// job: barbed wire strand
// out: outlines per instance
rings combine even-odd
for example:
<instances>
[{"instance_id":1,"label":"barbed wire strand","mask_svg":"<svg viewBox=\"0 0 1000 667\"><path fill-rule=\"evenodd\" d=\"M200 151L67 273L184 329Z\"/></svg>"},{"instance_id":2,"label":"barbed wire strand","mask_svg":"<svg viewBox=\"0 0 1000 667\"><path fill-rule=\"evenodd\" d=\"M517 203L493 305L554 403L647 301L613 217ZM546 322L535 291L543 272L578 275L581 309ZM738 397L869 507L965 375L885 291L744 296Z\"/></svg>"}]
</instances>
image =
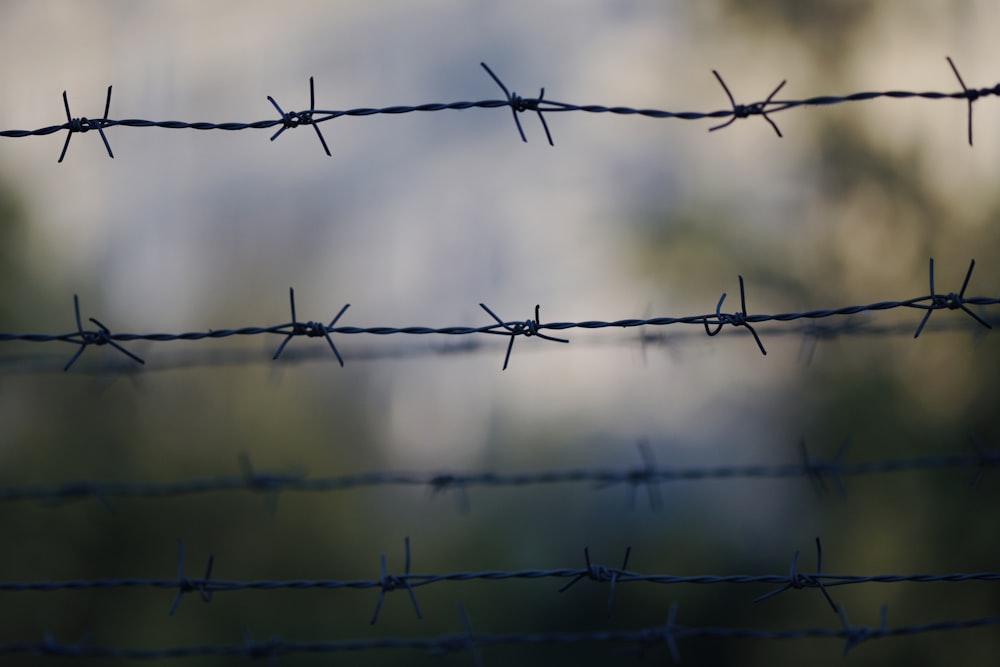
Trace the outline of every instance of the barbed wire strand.
<instances>
[{"instance_id":1,"label":"barbed wire strand","mask_svg":"<svg viewBox=\"0 0 1000 667\"><path fill-rule=\"evenodd\" d=\"M73 365L74 374L115 375L131 375L178 369L229 366L242 366L273 361L273 354L263 355L256 349L230 347L225 349L160 349L154 365L140 365L125 357L118 359L113 356L80 360ZM800 339L798 362L807 366L812 363L820 342L844 338L906 336L911 338L914 330L911 324L868 321L862 321L863 312L850 320L827 322L802 320L798 327L770 328L767 333L769 339L795 337ZM481 339L454 337L440 342L406 343L381 342L377 345L352 345L349 352L352 362L379 361L478 354L495 349ZM643 362L648 363L646 352L655 348L676 354L683 345L704 337L704 333L689 329L685 331L676 329L667 331L641 331L633 335L574 340L574 347L598 348L639 346ZM16 353L0 353L0 372L9 375L61 372L66 357L51 353L20 351ZM988 331L970 319L929 320L921 332L969 332L976 343ZM283 349L281 355L282 365L303 364L325 359L329 353L317 347ZM979 314L992 328L1000 326L1000 311L990 315L984 312ZM741 333L734 329L723 330L717 336L724 337Z\"/></svg>"},{"instance_id":2,"label":"barbed wire strand","mask_svg":"<svg viewBox=\"0 0 1000 667\"><path fill-rule=\"evenodd\" d=\"M169 608L169 615L174 615L184 594L195 593L207 604L216 593L238 591L379 589L370 624L376 623L387 594L405 588L418 619L424 618L415 593L416 588L447 582L570 579L556 592L564 593L585 579L609 586L607 613L611 617L616 587L635 582L664 585L730 585L741 584L778 586L754 598L754 602L762 602L790 590L818 589L835 614L840 612L832 597L829 589L844 586L879 583L883 584L912 583L1000 582L1000 572L968 572L858 575L822 572L822 549L820 540L816 537L817 565L815 573L798 572L799 550L795 551L787 574L674 575L659 573L644 573L627 569L632 550L628 546L621 567L611 567L592 562L588 546L584 548L585 567L568 567L548 569L461 571L430 573L412 572L409 537L404 540L405 565L402 574L388 573L385 554L381 555L378 579L354 579L232 580L213 578L214 554L208 558L204 578L190 578L184 574L184 544L178 539L177 578L120 577L114 578L89 578L54 581L0 581L0 592L12 593L119 589L176 589L177 593Z\"/></svg>"},{"instance_id":3,"label":"barbed wire strand","mask_svg":"<svg viewBox=\"0 0 1000 667\"><path fill-rule=\"evenodd\" d=\"M763 628L684 625L676 623L677 607L675 602L671 606L666 624L633 630L596 630L590 631L490 634L469 631L432 637L384 637L368 639L293 641L273 635L268 640L254 640L247 630L242 631L242 643L184 645L156 648L100 646L85 639L74 643L60 642L49 632L40 640L11 641L0 643L0 655L26 655L74 658L109 658L141 660L206 656L232 656L250 659L276 659L281 656L306 653L319 654L379 650L421 650L439 656L483 647L524 645L573 645L587 643L613 643L628 644L626 650L637 653L665 645L675 663L680 662L679 641L693 638L769 640L834 639L844 641L844 655L864 642L894 637L904 637L936 632L990 627L1000 624L1000 617L983 617L894 626L888 626L886 605L881 608L879 626L853 625L841 608L839 627L816 627L784 630Z\"/></svg>"},{"instance_id":4,"label":"barbed wire strand","mask_svg":"<svg viewBox=\"0 0 1000 667\"><path fill-rule=\"evenodd\" d=\"M270 136L273 143L284 131L310 125L315 131L325 153L330 156L330 150L318 125L342 117L357 117L454 110L510 108L521 141L528 142L518 115L526 111L536 113L550 145L555 145L544 113L583 112L594 114L632 115L660 119L672 118L686 120L729 119L710 128L712 132L727 127L737 120L760 115L781 138L782 133L770 115L803 106L827 106L885 98L904 99L963 99L967 101L968 139L970 147L973 143L972 124L973 103L983 97L1000 95L1000 82L990 88L968 88L952 59L945 57L963 90L954 92L922 92L894 90L856 93L842 96L826 95L794 100L773 99L786 84L784 80L763 100L747 104L737 103L728 86L716 69L711 72L725 92L731 108L706 112L689 111L681 112L623 106L579 105L545 99L545 87L541 88L537 98L525 98L514 92L484 63L479 64L504 93L504 99L421 104L412 106L402 105L378 108L367 107L344 110L316 110L314 78L310 76L310 108L302 111L285 111L271 95L265 97L281 117L249 122L196 122L109 118L112 86L108 87L104 115L100 118L72 117L66 90L62 93L67 122L31 130L1 130L0 137L17 138L48 135L66 130L67 134L58 162L63 162L73 133L83 134L91 130L98 130L110 158L114 156L104 130L115 127L211 130L232 131L279 128Z\"/></svg>"},{"instance_id":5,"label":"barbed wire strand","mask_svg":"<svg viewBox=\"0 0 1000 667\"><path fill-rule=\"evenodd\" d=\"M68 371L88 347L109 345L139 364L145 364L145 360L124 348L120 343L132 341L168 342L219 339L237 336L278 335L285 337L271 358L276 360L294 337L325 337L338 362L343 366L344 360L331 338L331 334L387 336L398 334L460 336L483 334L509 337L502 369L507 370L516 337L535 337L552 342L569 343L568 339L558 338L542 332L548 330L660 327L679 324L702 325L707 336L716 336L726 327L748 329L762 355L768 354L753 324L794 322L800 320L811 320L906 308L926 311L913 336L918 338L933 312L940 310L961 310L985 329L993 329L988 321L971 310L969 306L990 306L1000 304L1000 297L965 296L976 261L971 260L960 291L943 294L935 291L935 265L932 257L929 263L930 294L899 301L886 301L835 308L773 314L749 314L747 310L744 278L739 276L741 310L734 313L724 313L721 309L728 294L723 293L713 313L673 317L659 317L610 321L540 322L540 306L535 306L534 319L519 321L503 320L483 302L479 306L495 321L488 325L435 327L419 326L386 326L364 327L336 325L350 305L344 305L328 325L318 321L301 322L297 320L293 288L289 290L292 321L274 325L216 329L198 332L172 333L112 333L107 326L95 318L88 319L99 328L92 330L83 330L78 297L74 294L74 313L77 327L75 331L58 334L28 333L0 333L0 342L22 341L43 343L60 342L80 346L63 368Z\"/></svg>"},{"instance_id":6,"label":"barbed wire strand","mask_svg":"<svg viewBox=\"0 0 1000 667\"><path fill-rule=\"evenodd\" d=\"M628 488L627 505L633 507L638 487L645 487L649 493L649 508L655 511L663 505L658 486L665 483L716 480L802 478L812 480L822 492L827 490L826 481L830 479L842 496L846 496L845 477L913 471L929 471L950 469L971 471L970 487L976 489L987 470L1000 466L1000 449L986 449L974 433L969 436L971 452L933 455L918 457L850 462L844 460L850 443L847 439L832 458L811 457L804 439L798 442L799 461L789 463L678 467L658 466L647 442L639 441L642 465L634 468L586 468L503 473L489 471L469 472L447 471L430 472L374 471L327 477L310 477L304 472L282 472L255 469L244 454L240 459L242 474L213 476L167 481L114 481L76 480L52 484L0 485L0 502L36 501L55 502L94 498L109 507L111 498L166 498L218 492L248 491L274 495L284 492L331 492L383 486L424 486L434 495L451 490L460 494L460 508L469 509L468 488L475 486L499 488L572 483L590 483L596 491L623 485Z\"/></svg>"}]
</instances>

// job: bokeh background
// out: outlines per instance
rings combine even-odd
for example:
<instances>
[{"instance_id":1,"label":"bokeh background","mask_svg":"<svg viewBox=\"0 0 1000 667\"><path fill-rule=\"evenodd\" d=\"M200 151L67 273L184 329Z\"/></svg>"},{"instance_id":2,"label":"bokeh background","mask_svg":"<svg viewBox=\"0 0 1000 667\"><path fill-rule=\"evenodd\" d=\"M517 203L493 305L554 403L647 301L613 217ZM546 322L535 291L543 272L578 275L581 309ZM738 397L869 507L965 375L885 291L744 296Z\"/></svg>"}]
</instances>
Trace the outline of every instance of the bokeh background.
<instances>
[{"instance_id":1,"label":"bokeh background","mask_svg":"<svg viewBox=\"0 0 1000 667\"><path fill-rule=\"evenodd\" d=\"M710 134L708 122L551 113L552 149L532 114L521 116L529 142L521 143L507 108L341 119L322 125L334 157L326 158L312 130L220 132L111 128L112 161L95 133L73 137L65 162L56 164L65 133L0 142L0 331L56 333L74 329L72 296L113 331L186 331L288 322L287 289L295 286L300 320L328 320L349 301L342 325L487 325L480 301L507 319L575 320L709 313L722 291L735 311L738 273L746 278L750 312L782 312L912 297L926 293L928 257L936 258L938 290L957 292L971 257L978 261L968 294L998 293L1000 106L989 97L975 104L975 147L967 146L965 101L881 101L778 113L782 139L757 117ZM896 311L851 321L899 328L895 333L808 338L798 326L758 326L769 353L761 357L746 330L708 338L697 329L570 332L570 346L519 338L505 373L503 337L454 350L455 340L337 336L343 369L322 340L295 339L280 362L269 361L280 337L127 345L148 362L141 369L110 348L88 349L69 373L60 370L76 347L5 342L0 348L0 485L77 480L164 480L240 472L242 456L257 470L327 476L374 470L507 472L588 467L620 469L642 465L636 444L643 439L663 467L795 462L803 439L814 457L831 457L848 437L847 461L971 452L970 438L997 447L998 339L961 313L937 313L918 341L911 336L921 313ZM320 109L498 98L499 90L478 65L485 60L513 91L562 101L682 110L727 109L715 68L740 102L760 100L785 78L784 98L874 90L957 90L947 54L972 88L996 83L998 6L991 1L538 2L6 2L0 5L0 128L27 129L64 122L60 93L67 89L74 116L100 117L107 85L114 84L110 117L244 122L275 117L268 94L286 109L306 109L311 75ZM415 571L582 567L585 545L597 562L616 567L629 544L633 570L679 574L783 573L795 549L808 572L816 536L823 538L825 571L860 574L997 570L998 478L989 471L972 491L969 470L850 477L844 498L801 480L681 482L660 487L662 508L651 510L642 490L575 485L469 490L466 512L453 494L387 487L331 493L222 493L173 499L5 503L0 510L0 578L9 581L131 576L172 578L182 538L190 577L214 554L216 578L376 578L382 553L401 572L404 536L411 539ZM417 621L404 591L387 596L377 625L368 625L376 591L219 592L209 605L187 595L171 618L172 590L0 593L0 641L54 638L130 647L239 642L241 633L292 640L424 636L461 631L458 602L481 633L626 629L660 625L676 600L681 624L787 629L840 623L818 591L795 591L755 604L768 587L619 585L610 619L605 586L585 581L559 595L557 580L443 584L417 591L425 618ZM838 641L683 641L680 656L694 663L768 664L807 658L811 664L976 663L1000 651L997 632L986 629L865 643L844 657ZM892 626L999 614L1000 591L991 583L859 585L831 591L854 623L876 625L884 603ZM611 664L619 645L482 649L485 664ZM467 664L470 656L381 651L349 655L350 664ZM346 656L295 656L280 664L325 664ZM662 645L644 654L649 663L670 658ZM23 658L25 664L63 664L52 658Z\"/></svg>"}]
</instances>

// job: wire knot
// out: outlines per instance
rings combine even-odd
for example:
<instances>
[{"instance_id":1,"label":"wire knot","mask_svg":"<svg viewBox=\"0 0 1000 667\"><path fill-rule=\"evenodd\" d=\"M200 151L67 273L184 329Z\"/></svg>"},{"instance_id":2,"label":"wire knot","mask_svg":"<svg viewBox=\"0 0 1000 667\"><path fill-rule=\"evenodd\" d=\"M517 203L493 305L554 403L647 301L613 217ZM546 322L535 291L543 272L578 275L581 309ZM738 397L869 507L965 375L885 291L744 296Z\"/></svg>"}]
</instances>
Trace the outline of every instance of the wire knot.
<instances>
[{"instance_id":1,"label":"wire knot","mask_svg":"<svg viewBox=\"0 0 1000 667\"><path fill-rule=\"evenodd\" d=\"M80 336L84 345L91 345L102 346L113 342L110 330L98 320L94 318L89 318L89 321L97 325L99 329L95 331L81 331Z\"/></svg>"},{"instance_id":2,"label":"wire knot","mask_svg":"<svg viewBox=\"0 0 1000 667\"><path fill-rule=\"evenodd\" d=\"M326 327L323 323L314 321L310 321L303 323L295 323L293 329L296 335L304 335L308 337L323 337L327 335L327 331Z\"/></svg>"},{"instance_id":3,"label":"wire knot","mask_svg":"<svg viewBox=\"0 0 1000 667\"><path fill-rule=\"evenodd\" d=\"M935 295L933 298L934 305L938 308L946 308L950 310L955 310L963 307L965 302L964 297L958 294L952 292L945 295Z\"/></svg>"},{"instance_id":4,"label":"wire knot","mask_svg":"<svg viewBox=\"0 0 1000 667\"><path fill-rule=\"evenodd\" d=\"M292 129L302 125L313 124L313 111L293 112L282 113L282 121L284 129Z\"/></svg>"},{"instance_id":5,"label":"wire knot","mask_svg":"<svg viewBox=\"0 0 1000 667\"><path fill-rule=\"evenodd\" d=\"M92 125L91 121L85 117L80 118L72 118L67 123L67 128L71 132L84 133L95 127L100 127L100 125Z\"/></svg>"},{"instance_id":6,"label":"wire knot","mask_svg":"<svg viewBox=\"0 0 1000 667\"><path fill-rule=\"evenodd\" d=\"M738 312L734 313L716 313L721 326L727 324L735 326L747 326L746 314L743 312Z\"/></svg>"}]
</instances>

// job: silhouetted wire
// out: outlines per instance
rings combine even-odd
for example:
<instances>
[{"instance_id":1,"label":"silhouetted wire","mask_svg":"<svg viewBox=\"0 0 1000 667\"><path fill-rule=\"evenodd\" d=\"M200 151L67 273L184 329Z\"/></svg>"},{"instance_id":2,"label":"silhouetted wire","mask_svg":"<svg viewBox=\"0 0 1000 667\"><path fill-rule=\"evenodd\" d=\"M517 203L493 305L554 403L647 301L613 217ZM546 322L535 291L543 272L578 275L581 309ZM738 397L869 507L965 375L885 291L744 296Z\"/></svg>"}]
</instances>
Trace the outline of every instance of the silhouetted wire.
<instances>
[{"instance_id":1,"label":"silhouetted wire","mask_svg":"<svg viewBox=\"0 0 1000 667\"><path fill-rule=\"evenodd\" d=\"M285 131L306 125L313 128L326 155L332 154L318 125L342 117L357 117L457 110L507 108L511 110L519 136L526 143L527 138L519 118L520 114L527 111L536 113L550 145L555 145L544 113L581 112L596 114L632 115L661 119L672 118L687 120L729 119L708 129L714 131L725 128L737 120L760 116L770 125L780 139L782 133L770 115L802 106L826 106L884 98L907 99L963 99L967 101L968 142L972 145L972 104L983 97L1000 96L1000 83L988 88L967 88L952 59L947 57L947 62L963 90L952 93L901 91L860 92L842 96L827 95L795 100L773 99L786 84L784 80L763 100L747 104L738 103L717 70L711 70L727 97L731 108L707 112L688 111L682 112L621 106L579 105L545 99L545 87L541 88L538 97L524 97L514 92L484 63L479 64L503 92L504 99L440 103L340 110L316 109L314 78L309 79L310 109L286 112L272 96L265 96L280 117L250 122L196 122L109 118L112 87L108 87L104 112L102 118L72 117L66 90L62 92L66 123L29 130L1 130L0 137L17 138L48 135L66 130L67 134L58 162L63 162L73 134L98 130L109 157L115 158L105 131L114 127L183 129L232 131L279 128L270 136L273 142Z\"/></svg>"},{"instance_id":2,"label":"silhouetted wire","mask_svg":"<svg viewBox=\"0 0 1000 667\"><path fill-rule=\"evenodd\" d=\"M215 349L193 348L186 349L173 348L158 350L155 364L140 366L128 359L111 356L78 360L73 367L74 374L91 374L101 376L116 374L134 375L182 369L246 366L269 363L274 357L269 350L265 355L258 348L234 347ZM801 340L799 358L803 364L810 364L819 342L868 337L913 336L912 324L863 321L860 314L854 318L837 322L806 321L798 327L770 328L767 333L769 339L795 337ZM376 345L353 344L345 347L352 363L469 355L495 350L494 346L483 340L466 337L435 343L383 343ZM695 341L704 339L704 334L691 330L643 331L637 335L591 337L574 340L574 348L616 348L638 346L644 351L650 349L677 351ZM65 356L54 353L24 351L14 353L0 353L0 372L8 375L25 374L62 373ZM300 365L328 359L329 352L319 347L285 348L281 354L282 365ZM921 333L967 332L986 333L978 325L965 320L949 319L928 322ZM989 316L982 314L982 318L993 328L1000 325L1000 314ZM723 337L741 335L737 329L723 330L717 335Z\"/></svg>"},{"instance_id":3,"label":"silhouetted wire","mask_svg":"<svg viewBox=\"0 0 1000 667\"><path fill-rule=\"evenodd\" d=\"M589 547L584 548L585 568L464 571L429 573L413 572L409 537L404 540L404 569L402 573L389 573L385 553L380 556L379 578L375 579L352 579L236 580L211 578L216 556L209 556L203 578L192 578L185 575L184 544L178 540L177 578L121 577L117 578L32 581L0 581L0 591L13 593L146 588L177 590L167 614L174 615L184 594L197 593L204 603L211 602L216 593L238 591L379 589L370 624L376 623L387 593L402 589L406 590L417 619L424 618L414 589L445 582L569 579L567 583L553 592L564 593L585 579L600 584L608 584L607 616L612 615L616 587L628 583L671 585L775 585L779 586L754 598L754 602L762 602L790 590L818 589L834 613L839 613L839 607L831 597L830 589L850 585L915 583L1000 582L1000 572L965 572L861 575L827 573L822 571L822 550L820 539L816 538L817 564L815 573L798 571L799 550L795 551L787 574L676 575L660 573L643 573L627 569L632 547L626 548L621 567L610 567L591 561Z\"/></svg>"},{"instance_id":4,"label":"silhouetted wire","mask_svg":"<svg viewBox=\"0 0 1000 667\"><path fill-rule=\"evenodd\" d=\"M357 335L424 335L465 336L479 334L507 336L509 340L502 368L507 370L516 337L535 337L553 342L568 343L567 339L554 337L543 332L573 329L589 329L655 327L682 324L703 326L707 336L716 336L726 327L747 329L762 354L767 352L754 324L812 320L905 308L925 311L913 337L918 338L933 312L940 310L960 310L985 329L992 329L991 323L968 307L1000 305L1000 297L965 296L976 261L971 260L959 292L939 293L935 290L934 261L931 257L929 264L929 294L899 301L886 301L835 308L773 314L748 314L744 278L739 276L740 312L724 313L721 309L727 295L723 293L712 313L674 317L659 317L610 321L591 320L576 322L540 322L540 306L535 306L533 320L504 320L485 304L479 305L494 321L487 325L434 327L422 326L386 326L364 327L336 325L350 305L344 305L327 325L320 321L301 322L297 318L293 289L289 290L292 321L268 326L250 326L181 333L114 333L98 319L89 318L98 328L90 330L83 329L78 298L74 294L74 314L77 330L59 334L25 333L0 333L0 342L18 341L44 343L60 342L78 345L77 349L63 368L68 371L88 347L109 345L139 364L146 362L122 346L122 342L137 341L165 342L172 341L195 341L261 335L280 335L284 338L271 358L278 359L293 337L324 337L340 365L345 362L332 338L332 334Z\"/></svg>"}]
</instances>

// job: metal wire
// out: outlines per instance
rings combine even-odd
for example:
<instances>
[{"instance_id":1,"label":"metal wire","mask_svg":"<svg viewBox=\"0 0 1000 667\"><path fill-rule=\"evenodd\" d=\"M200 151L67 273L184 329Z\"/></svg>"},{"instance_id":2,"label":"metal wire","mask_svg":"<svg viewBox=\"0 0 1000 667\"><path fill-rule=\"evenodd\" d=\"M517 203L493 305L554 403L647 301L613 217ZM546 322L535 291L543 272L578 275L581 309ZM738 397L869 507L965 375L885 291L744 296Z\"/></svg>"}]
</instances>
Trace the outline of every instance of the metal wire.
<instances>
[{"instance_id":1,"label":"metal wire","mask_svg":"<svg viewBox=\"0 0 1000 667\"><path fill-rule=\"evenodd\" d=\"M812 320L905 308L925 311L913 335L916 339L926 326L932 313L938 310L961 310L985 329L993 329L988 321L971 310L969 306L991 306L1000 304L1000 297L965 296L976 261L971 260L960 290L946 294L935 291L934 261L931 257L929 265L930 294L897 301L886 301L835 308L773 314L748 314L744 279L739 275L740 311L725 314L721 309L728 294L723 293L712 313L672 317L667 316L609 321L592 320L576 322L541 322L539 306L535 305L534 318L522 321L505 321L484 303L479 305L495 322L486 325L433 327L421 326L386 326L364 327L336 325L350 306L345 304L327 325L320 321L301 322L297 319L293 288L289 292L292 321L273 325L212 329L208 331L177 333L114 333L100 320L89 318L97 329L83 329L78 297L74 294L74 311L76 330L57 334L29 333L0 333L0 342L19 341L43 343L61 342L79 346L63 369L70 369L88 347L109 345L138 364L146 364L143 359L123 347L120 343L140 340L153 342L190 341L261 335L279 335L284 337L271 359L278 359L294 337L323 337L342 367L344 360L331 335L335 334L384 336L397 334L459 336L481 334L505 336L509 338L502 369L508 367L515 339L519 337L535 337L561 343L570 341L543 333L577 328L586 329L657 327L680 324L701 325L708 336L716 336L726 327L748 329L762 355L768 354L754 324Z\"/></svg>"},{"instance_id":2,"label":"metal wire","mask_svg":"<svg viewBox=\"0 0 1000 667\"><path fill-rule=\"evenodd\" d=\"M616 586L628 583L671 585L726 585L741 584L778 586L754 599L758 603L790 590L818 589L834 612L839 611L829 592L834 587L877 583L1000 582L1000 572L965 572L861 575L822 573L822 550L820 539L816 539L817 563L816 572L798 572L799 551L794 552L787 574L676 575L660 573L644 573L627 569L631 548L626 549L622 566L618 568L598 564L591 560L589 548L584 548L585 567L569 567L549 569L459 571L432 573L412 572L410 543L407 537L404 542L404 571L398 574L388 573L386 555L381 555L378 579L356 579L232 580L212 578L215 556L209 556L204 577L192 578L185 575L183 541L178 543L177 578L132 577L51 581L0 581L0 591L13 593L147 588L177 590L168 612L174 616L183 595L196 592L205 603L210 602L216 593L247 590L378 589L378 595L370 623L376 623L387 592L406 589L417 618L423 617L415 592L416 588L446 582L495 581L556 579L571 580L556 591L562 594L584 579L609 586L607 613L611 617Z\"/></svg>"},{"instance_id":3,"label":"metal wire","mask_svg":"<svg viewBox=\"0 0 1000 667\"><path fill-rule=\"evenodd\" d=\"M910 458L844 462L851 440L844 441L832 458L813 458L803 440L798 443L798 461L789 463L731 465L696 467L666 467L657 465L651 449L641 442L642 466L620 469L604 468L552 470L513 473L441 471L435 472L377 471L329 477L310 477L303 473L256 470L245 455L241 460L242 474L222 475L167 481L116 481L76 480L62 483L0 486L0 502L33 501L57 502L93 498L109 505L113 498L162 498L235 491L261 492L274 495L284 492L331 492L382 486L425 487L433 493L457 491L462 509L469 508L468 491L470 487L514 488L527 486L578 483L590 483L596 490L625 485L632 505L637 489L644 486L650 493L650 505L653 510L660 504L655 493L660 484L685 481L806 478L825 491L828 480L845 496L844 477L913 471L944 470L965 470L971 473L970 485L977 486L987 470L1000 466L1000 450L985 448L977 438L970 437L971 451Z\"/></svg>"},{"instance_id":4,"label":"metal wire","mask_svg":"<svg viewBox=\"0 0 1000 667\"><path fill-rule=\"evenodd\" d=\"M109 118L112 88L108 87L103 117L95 119L72 116L66 90L62 97L67 122L28 130L1 130L0 137L18 138L49 135L63 131L68 132L58 161L63 162L73 134L97 130L110 158L114 156L105 131L113 127L185 129L234 131L278 128L270 137L273 142L285 131L302 126L312 126L326 155L332 155L319 125L341 117L360 117L454 110L509 108L522 141L527 139L518 115L528 110L537 114L549 144L554 144L544 113L583 112L597 114L631 115L660 119L672 118L686 120L729 119L712 127L708 131L723 129L738 120L756 116L762 117L780 138L782 134L771 116L782 111L807 106L826 106L884 98L905 99L965 99L968 105L968 143L973 144L972 117L973 103L983 97L1000 96L1000 82L990 88L968 88L951 59L947 57L947 61L962 90L954 92L922 92L894 90L871 92L859 92L841 96L827 95L785 100L774 98L787 82L783 81L763 100L747 104L737 103L728 86L717 71L711 70L727 97L731 108L706 112L647 109L624 106L580 105L545 99L545 88L541 88L538 97L523 97L511 91L485 63L479 63L504 94L504 99L468 101L340 110L316 109L314 78L309 79L310 106L307 110L286 112L271 95L265 97L278 113L279 117L250 122L196 122Z\"/></svg>"},{"instance_id":5,"label":"metal wire","mask_svg":"<svg viewBox=\"0 0 1000 667\"><path fill-rule=\"evenodd\" d=\"M182 645L158 648L131 648L95 645L86 640L74 643L59 642L49 633L40 640L25 640L0 643L0 655L56 656L70 658L111 658L141 660L206 656L233 656L251 659L272 658L294 654L320 654L377 650L418 650L440 655L469 651L477 659L475 649L482 647L519 645L524 646L608 643L623 645L626 651L640 653L666 645L674 663L680 662L679 641L692 638L774 640L821 639L838 639L844 642L844 654L864 642L892 637L909 636L933 632L990 627L1000 624L1000 617L984 617L895 626L887 625L887 607L882 607L880 624L875 627L851 624L843 610L839 609L840 626L778 630L762 628L681 625L676 622L677 603L671 606L666 624L633 630L492 634L473 632L467 624L463 633L424 637L388 637L369 639L294 641L275 636L263 641L253 639L245 629L241 643Z\"/></svg>"}]
</instances>

